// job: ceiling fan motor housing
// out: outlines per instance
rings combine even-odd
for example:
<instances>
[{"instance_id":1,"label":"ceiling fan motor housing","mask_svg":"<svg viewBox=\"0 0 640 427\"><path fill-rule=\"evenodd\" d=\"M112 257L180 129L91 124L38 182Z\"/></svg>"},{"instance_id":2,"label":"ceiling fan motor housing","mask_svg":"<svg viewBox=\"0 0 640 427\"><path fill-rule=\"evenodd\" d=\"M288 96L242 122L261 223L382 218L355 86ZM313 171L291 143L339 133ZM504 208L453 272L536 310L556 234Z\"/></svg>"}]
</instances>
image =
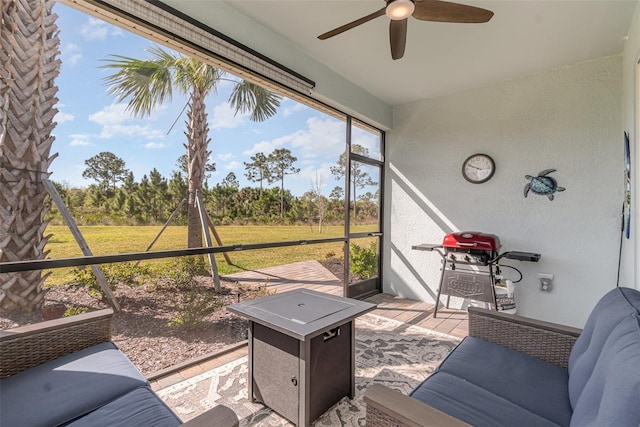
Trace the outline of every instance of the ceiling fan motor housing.
<instances>
[{"instance_id":1,"label":"ceiling fan motor housing","mask_svg":"<svg viewBox=\"0 0 640 427\"><path fill-rule=\"evenodd\" d=\"M415 9L415 4L414 0L390 0L387 4L385 11L387 17L392 20L400 20L405 19L411 16Z\"/></svg>"}]
</instances>

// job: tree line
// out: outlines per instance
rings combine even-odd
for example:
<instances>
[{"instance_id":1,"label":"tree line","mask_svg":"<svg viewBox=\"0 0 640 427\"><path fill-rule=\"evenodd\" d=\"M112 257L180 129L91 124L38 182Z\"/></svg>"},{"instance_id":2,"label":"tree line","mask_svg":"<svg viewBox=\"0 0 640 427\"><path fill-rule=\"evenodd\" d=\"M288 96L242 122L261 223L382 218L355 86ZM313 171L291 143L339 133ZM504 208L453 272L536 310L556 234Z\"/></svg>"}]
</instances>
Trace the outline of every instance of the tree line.
<instances>
[{"instance_id":1,"label":"tree line","mask_svg":"<svg viewBox=\"0 0 640 427\"><path fill-rule=\"evenodd\" d=\"M211 188L205 181L201 191L209 215L216 224L316 224L321 233L324 225L342 223L344 219L345 204L343 187L335 185L328 197L323 195L324 181L318 173L310 185L310 189L301 196L295 196L285 186L287 176L296 174L301 170L295 166L297 159L288 149L280 148L269 154L257 153L244 163L245 177L257 186L241 187L237 176L232 171ZM101 152L85 161L84 177L93 181L87 188L78 188L53 181L69 212L79 224L119 224L144 225L164 223L171 217L172 223L178 225L187 225L188 168L187 155L181 155L176 162L176 169L166 178L155 168L137 181L123 159L110 152ZM350 205L352 220L364 223L378 220L378 193L365 192L357 195L357 205ZM352 166L352 192L377 184L366 173L356 166ZM346 170L346 158L343 153L330 171L336 179L344 178ZM206 163L205 170L207 179L216 169L215 163ZM61 216L56 206L52 206L51 213L53 221L61 221ZM359 152L367 151L360 146Z\"/></svg>"}]
</instances>

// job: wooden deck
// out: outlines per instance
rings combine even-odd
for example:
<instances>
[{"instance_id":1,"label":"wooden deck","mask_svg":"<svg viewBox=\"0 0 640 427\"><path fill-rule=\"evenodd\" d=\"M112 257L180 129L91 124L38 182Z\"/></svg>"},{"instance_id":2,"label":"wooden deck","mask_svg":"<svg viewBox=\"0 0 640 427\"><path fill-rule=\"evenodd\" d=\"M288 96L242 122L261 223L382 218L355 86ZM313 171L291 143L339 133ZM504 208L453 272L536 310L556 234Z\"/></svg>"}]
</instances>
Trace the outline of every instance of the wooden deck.
<instances>
[{"instance_id":1,"label":"wooden deck","mask_svg":"<svg viewBox=\"0 0 640 427\"><path fill-rule=\"evenodd\" d=\"M317 261L306 261L263 269L259 271L249 271L223 276L245 284L267 285L268 289L277 293L303 288L342 296L343 290L342 281L337 278ZM433 304L398 297L380 293L365 300L377 304L377 308L371 313L461 338L468 335L467 311L439 308L438 318L433 318ZM245 342L198 360L184 363L149 376L153 389L158 390L222 365L248 354Z\"/></svg>"}]
</instances>

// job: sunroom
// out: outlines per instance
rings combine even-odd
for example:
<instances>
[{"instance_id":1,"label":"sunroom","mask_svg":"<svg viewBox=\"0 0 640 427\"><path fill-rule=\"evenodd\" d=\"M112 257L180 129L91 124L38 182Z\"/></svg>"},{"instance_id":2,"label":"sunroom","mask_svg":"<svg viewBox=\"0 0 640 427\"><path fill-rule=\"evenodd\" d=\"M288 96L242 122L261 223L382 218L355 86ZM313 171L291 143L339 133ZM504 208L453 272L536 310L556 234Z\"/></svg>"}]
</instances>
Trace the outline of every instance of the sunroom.
<instances>
[{"instance_id":1,"label":"sunroom","mask_svg":"<svg viewBox=\"0 0 640 427\"><path fill-rule=\"evenodd\" d=\"M471 1L463 3L494 12L487 23L438 22L410 16L402 55L382 1L207 1L65 0L64 4L141 35L178 52L197 57L344 121L347 161L364 167L377 183L377 224L361 229L350 223L350 178L345 167L345 217L340 235L322 242L296 241L295 246L336 241L345 245L345 260L353 242L377 242L376 272L369 280L351 281L348 261L337 294L367 300L380 293L423 309L433 319L433 304L437 304L443 271L442 258L433 251L418 250L420 245L441 245L445 236L463 232L484 233L499 238L499 252L519 251L539 255L535 262L506 260L504 274L515 281L517 315L582 329L590 313L604 294L617 287L638 288L638 189L635 173L639 163L640 95L640 6L637 1ZM125 254L68 259L60 264L2 258L1 273L39 269L223 252L209 244L209 249ZM466 323L466 309L476 301L453 295L442 314L457 321L446 332L461 331L456 315ZM489 160L493 169L475 183L465 172L465 165L477 155ZM374 136L378 144L365 155L353 149L351 138L360 132ZM322 41L317 36L375 12L376 16ZM268 250L270 246L253 243L236 245L237 251ZM412 2L419 11L431 0Z\"/></svg>"},{"instance_id":2,"label":"sunroom","mask_svg":"<svg viewBox=\"0 0 640 427\"><path fill-rule=\"evenodd\" d=\"M410 18L405 57L395 61L390 56L386 18L376 19L323 42L316 36L378 9L374 1L336 2L279 2L275 1L205 2L151 2L192 23L200 23L313 83L309 96L384 132L385 153L381 291L432 303L439 278L440 260L411 249L416 244L441 241L447 232L474 230L498 235L504 249L541 253L540 262L519 265L524 277L519 288L518 311L531 317L580 326L601 294L617 285L636 287L637 234L633 233L636 197L631 196L630 234L621 218L625 197L625 133L629 136L632 174L636 160L635 139L637 120L638 30L637 2L508 2L472 3L495 13L487 24L426 23ZM475 153L485 153L495 160L496 172L485 184L470 184L460 172L465 159ZM527 178L547 169L555 169L552 175L565 190L552 199L524 193ZM547 293L540 290L538 274L553 274L553 290ZM636 191L632 175L631 191Z\"/></svg>"}]
</instances>

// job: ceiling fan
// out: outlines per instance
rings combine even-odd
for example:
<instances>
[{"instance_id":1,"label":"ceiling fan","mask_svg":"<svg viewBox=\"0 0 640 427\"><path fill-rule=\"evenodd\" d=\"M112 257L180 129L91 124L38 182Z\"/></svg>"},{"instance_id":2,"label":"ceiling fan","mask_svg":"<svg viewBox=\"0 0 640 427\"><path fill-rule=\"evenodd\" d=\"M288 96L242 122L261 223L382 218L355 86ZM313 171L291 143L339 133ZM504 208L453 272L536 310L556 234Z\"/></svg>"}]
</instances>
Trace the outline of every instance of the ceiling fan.
<instances>
[{"instance_id":1,"label":"ceiling fan","mask_svg":"<svg viewBox=\"0 0 640 427\"><path fill-rule=\"evenodd\" d=\"M406 42L408 17L412 16L418 20L440 22L463 23L486 23L493 17L493 11L467 5L436 0L386 0L386 6L370 14L320 35L319 39L324 40L337 35L386 14L390 21L389 33L392 60L403 58Z\"/></svg>"}]
</instances>

